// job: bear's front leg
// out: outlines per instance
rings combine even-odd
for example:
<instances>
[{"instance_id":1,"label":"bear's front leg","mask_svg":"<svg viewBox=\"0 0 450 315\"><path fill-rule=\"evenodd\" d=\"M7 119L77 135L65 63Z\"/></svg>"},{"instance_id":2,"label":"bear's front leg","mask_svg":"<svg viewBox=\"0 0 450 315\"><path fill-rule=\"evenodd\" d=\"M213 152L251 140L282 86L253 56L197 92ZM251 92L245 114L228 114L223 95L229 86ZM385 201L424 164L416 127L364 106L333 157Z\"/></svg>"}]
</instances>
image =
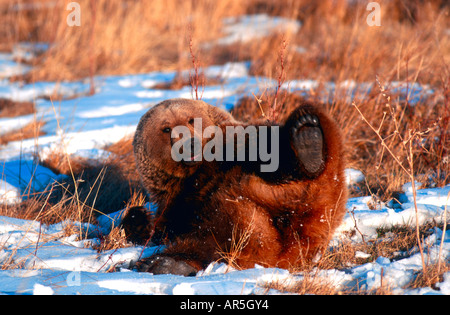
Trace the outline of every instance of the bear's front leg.
<instances>
[{"instance_id":1,"label":"bear's front leg","mask_svg":"<svg viewBox=\"0 0 450 315\"><path fill-rule=\"evenodd\" d=\"M125 232L127 240L135 244L145 245L149 242L151 237L153 228L154 222L153 218L147 210L147 209L141 206L137 206L131 208L126 211L122 218L120 226Z\"/></svg>"}]
</instances>

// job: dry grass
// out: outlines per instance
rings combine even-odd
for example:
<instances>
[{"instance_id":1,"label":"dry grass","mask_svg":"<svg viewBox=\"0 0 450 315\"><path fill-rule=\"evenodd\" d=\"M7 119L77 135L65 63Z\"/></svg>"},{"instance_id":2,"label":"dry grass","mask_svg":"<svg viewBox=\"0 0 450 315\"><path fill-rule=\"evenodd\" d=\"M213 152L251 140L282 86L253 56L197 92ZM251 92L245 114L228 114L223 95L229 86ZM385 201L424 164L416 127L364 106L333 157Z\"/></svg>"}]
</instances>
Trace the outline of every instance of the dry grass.
<instances>
[{"instance_id":1,"label":"dry grass","mask_svg":"<svg viewBox=\"0 0 450 315\"><path fill-rule=\"evenodd\" d=\"M124 139L106 149L114 153L103 162L81 158L69 156L60 152L53 152L40 162L43 166L47 167L57 174L65 174L68 178L63 182L54 184L44 192L28 194L23 202L16 204L0 204L0 215L39 221L46 224L51 224L67 220L94 223L96 215L114 212L132 206L143 205L146 201L146 195L139 182L139 176L136 172L130 139Z\"/></svg>"},{"instance_id":2,"label":"dry grass","mask_svg":"<svg viewBox=\"0 0 450 315\"><path fill-rule=\"evenodd\" d=\"M0 146L8 143L8 142L25 140L26 139L37 138L45 134L41 130L45 123L41 121L34 119L32 122L18 129L7 132L0 135ZM17 117L25 115L35 114L36 112L35 105L31 102L16 102L8 99L4 99L0 98L0 118L8 118Z\"/></svg>"},{"instance_id":3,"label":"dry grass","mask_svg":"<svg viewBox=\"0 0 450 315\"><path fill-rule=\"evenodd\" d=\"M0 215L29 220L35 220L45 224L53 224L67 220L71 220L81 222L93 222L94 217L92 213L94 209L74 196L68 196L58 202L52 202L50 199L51 195L59 185L55 185L44 193L34 194L25 197L29 198L17 204L4 204L0 205Z\"/></svg>"},{"instance_id":4,"label":"dry grass","mask_svg":"<svg viewBox=\"0 0 450 315\"><path fill-rule=\"evenodd\" d=\"M232 235L230 248L221 248L219 245L216 251L221 258L226 264L232 268L240 270L241 268L238 263L239 258L241 253L248 244L251 237L254 231L255 226L254 221L254 215L251 220L247 226L242 230L239 229L235 226L232 231Z\"/></svg>"},{"instance_id":5,"label":"dry grass","mask_svg":"<svg viewBox=\"0 0 450 315\"><path fill-rule=\"evenodd\" d=\"M302 295L335 295L342 294L341 290L331 281L318 276L312 272L310 273L304 273L303 279L294 282L290 281L276 281L269 283L264 284L263 286L266 290L273 289L285 293L297 294Z\"/></svg>"},{"instance_id":6,"label":"dry grass","mask_svg":"<svg viewBox=\"0 0 450 315\"><path fill-rule=\"evenodd\" d=\"M317 2L306 0L294 1L248 0L152 1L151 5L142 0L120 2L80 0L83 24L79 27L67 27L66 19L69 12L65 8L67 1L52 2L43 0L11 1L2 0L0 4L0 13L4 26L0 35L5 47L11 47L16 41L33 40L54 43L53 47L35 62L36 68L27 76L27 80L68 80L87 77L93 74L110 74L144 72L166 69L185 69L191 67L190 44L191 38L197 50L196 55L204 66L238 60L251 60L253 74L276 77L278 62L277 51L283 41L287 41L286 58L286 74L288 79L300 79L304 78L340 82L344 80L373 81L376 75L389 79L405 79L406 73L398 67L408 59L410 73L421 70L420 82L438 84L439 78L435 75L449 60L450 39L444 34L448 28L448 7L443 0L423 1L404 0L392 1L381 1L382 27L369 27L366 23L367 13L365 3L340 0L328 0ZM222 21L224 17L255 13L265 13L299 20L304 24L296 34L278 34L249 42L202 49L202 44L222 36ZM16 10L18 3L42 4L39 10ZM304 52L299 52L298 47L306 48Z\"/></svg>"},{"instance_id":7,"label":"dry grass","mask_svg":"<svg viewBox=\"0 0 450 315\"><path fill-rule=\"evenodd\" d=\"M50 201L58 203L73 198L80 200L85 204L95 208L95 213L111 213L122 209L130 205L135 205L142 204L144 199L145 193L140 184L140 180L134 162L134 157L132 153L130 140L125 139L107 148L114 154L102 162L79 158L73 158L57 152L48 157L40 163L56 173L68 175L70 179L65 183L54 189Z\"/></svg>"},{"instance_id":8,"label":"dry grass","mask_svg":"<svg viewBox=\"0 0 450 315\"><path fill-rule=\"evenodd\" d=\"M31 114L33 114L36 112L34 104L31 102L15 102L11 100L8 99L4 99L0 98L0 118L15 117Z\"/></svg>"},{"instance_id":9,"label":"dry grass","mask_svg":"<svg viewBox=\"0 0 450 315\"><path fill-rule=\"evenodd\" d=\"M0 146L8 143L14 141L21 141L27 139L37 138L46 134L41 130L45 123L37 121L34 121L17 130L11 131L0 135Z\"/></svg>"},{"instance_id":10,"label":"dry grass","mask_svg":"<svg viewBox=\"0 0 450 315\"><path fill-rule=\"evenodd\" d=\"M344 239L338 246L330 248L323 254L320 260L317 264L321 269L339 269L339 270L373 261L381 256L394 260L402 259L416 253L415 247L417 244L416 229L408 226L397 226L387 229L378 228L378 238L374 240L370 240L356 244ZM421 239L430 235L430 228L437 226L431 222L420 226L419 231ZM359 258L356 254L358 251L368 255L364 258Z\"/></svg>"},{"instance_id":11,"label":"dry grass","mask_svg":"<svg viewBox=\"0 0 450 315\"><path fill-rule=\"evenodd\" d=\"M102 238L99 246L95 247L95 249L99 252L100 252L108 250L115 250L120 248L124 248L132 246L132 245L127 239L125 232L122 228L116 227L112 229L110 233Z\"/></svg>"},{"instance_id":12,"label":"dry grass","mask_svg":"<svg viewBox=\"0 0 450 315\"><path fill-rule=\"evenodd\" d=\"M197 42L214 39L219 34L221 18L226 11L230 14L243 12L238 1L230 0L218 2L209 0L193 1L154 1L150 4L142 0L135 1L79 0L82 18L80 27L69 27L65 21L69 13L66 9L67 1L57 1L39 10L14 10L18 3L24 1L0 1L0 10L8 19L4 37L12 42L19 40L33 40L57 43L39 61L34 71L28 75L27 80L57 80L89 77L93 68L94 74L144 72L163 69L175 69L184 63L183 68L189 64L189 59L182 56L188 47L188 28ZM46 1L26 1L30 3L42 3Z\"/></svg>"},{"instance_id":13,"label":"dry grass","mask_svg":"<svg viewBox=\"0 0 450 315\"><path fill-rule=\"evenodd\" d=\"M421 271L417 273L415 279L410 283L409 287L413 289L419 288L430 287L436 290L440 290L436 285L436 284L443 281L443 277L445 273L450 271L450 264L448 262L442 266L438 266L437 264L428 265L426 271Z\"/></svg>"}]
</instances>

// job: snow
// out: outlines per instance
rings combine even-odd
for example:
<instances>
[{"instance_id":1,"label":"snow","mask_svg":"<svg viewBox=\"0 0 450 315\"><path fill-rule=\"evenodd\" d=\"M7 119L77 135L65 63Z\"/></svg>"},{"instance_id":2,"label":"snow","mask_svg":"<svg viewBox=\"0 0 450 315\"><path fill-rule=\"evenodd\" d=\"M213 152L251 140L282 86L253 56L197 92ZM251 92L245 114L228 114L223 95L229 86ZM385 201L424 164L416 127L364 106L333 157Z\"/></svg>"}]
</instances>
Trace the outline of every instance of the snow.
<instances>
[{"instance_id":1,"label":"snow","mask_svg":"<svg viewBox=\"0 0 450 315\"><path fill-rule=\"evenodd\" d=\"M23 74L27 72L31 69L29 66L14 62L11 54L4 53L0 53L0 79L17 75Z\"/></svg>"},{"instance_id":2,"label":"snow","mask_svg":"<svg viewBox=\"0 0 450 315\"><path fill-rule=\"evenodd\" d=\"M200 271L197 277L188 278L171 275L154 275L146 273L139 273L128 270L130 262L142 258L151 256L159 248L130 247L107 251L100 253L89 247L87 242L73 242L74 237L66 237L63 233L64 224L58 224L50 226L42 225L36 222L5 217L0 217L0 262L22 267L20 268L0 271L0 293L71 294L114 294L118 293L135 294L232 294L238 291L247 294L256 293L260 288L258 283L291 277L286 270L258 268L240 271L233 270L222 264L211 265L206 271ZM111 268L119 268L117 272L107 273Z\"/></svg>"},{"instance_id":3,"label":"snow","mask_svg":"<svg viewBox=\"0 0 450 315\"><path fill-rule=\"evenodd\" d=\"M60 182L66 177L62 175L57 175L47 168L40 165L34 160L13 160L9 161L2 161L0 164L0 203L2 200L6 203L21 202L27 194L45 191L48 186L56 182Z\"/></svg>"},{"instance_id":4,"label":"snow","mask_svg":"<svg viewBox=\"0 0 450 315\"><path fill-rule=\"evenodd\" d=\"M21 195L20 190L16 187L3 180L0 180L0 203L11 204L13 204L21 201Z\"/></svg>"},{"instance_id":5,"label":"snow","mask_svg":"<svg viewBox=\"0 0 450 315\"><path fill-rule=\"evenodd\" d=\"M47 226L38 222L0 216L0 294L228 294L279 294L276 289L266 290L265 283L296 283L306 276L275 268L263 268L259 266L246 270L235 270L224 264L213 264L193 277L140 273L127 269L138 259L150 256L163 248L135 246L99 252L94 247L100 243L100 238L120 223L121 211L99 217L97 226L68 221ZM95 77L96 94L88 96L89 84L84 80L73 82L39 82L28 84L7 81L9 76L28 71L29 67L14 61L17 56L27 60L47 46L32 47L27 43L16 48L13 53L0 53L0 97L18 101L35 101L37 110L36 115L0 119L0 135L20 128L34 120L43 121L45 135L38 138L9 143L0 148L0 205L21 202L28 193L43 191L53 183L65 179L37 163L39 158L44 158L54 150L62 150L68 154L98 159L108 156L103 147L133 134L141 116L150 108L162 100L178 97L192 98L191 86L187 86L177 90L161 90L153 88L158 84L170 82L175 76L175 72L154 72L145 74ZM382 282L396 294L450 294L450 273L444 274L443 282L437 284L435 288L409 289L405 287L422 267L421 257L417 249L408 257L393 261L381 256L371 262L341 270L320 270L313 273L338 289L359 288L363 290L373 290L380 287ZM375 210L369 205L375 203L371 196L352 198L347 203L348 212L330 244L336 246L344 237L356 243L377 237L377 229L401 225L416 225L416 212L410 183L405 183L399 204L379 203ZM215 106L230 110L241 96L261 93L268 87L275 87L277 83L269 79L249 76L249 62L240 62L203 68L206 78L220 79L221 84L204 87L203 100ZM260 15L226 19L222 43L250 40L257 36L265 36L276 30L295 32L301 26L298 22ZM450 191L450 186L417 190L417 214L420 225L429 221L442 222ZM436 227L426 240L426 260L436 263L440 252L445 259L450 259L450 231L444 233ZM353 82L349 80L337 85L332 82L324 83L326 91L332 92L347 91L349 97L354 97L357 91L371 91L373 84ZM292 91L309 91L318 87L319 83L313 80L294 80L285 83L283 87ZM412 105L418 98L430 93L429 87L414 84L408 87L409 99ZM352 185L364 181L364 174L356 169L346 169L347 184ZM396 91L406 93L406 85L394 82L391 86ZM66 235L66 225L74 225L79 232L73 235ZM359 250L355 256L364 259L371 256ZM52 102L48 98L56 94L62 97L61 101ZM148 210L156 211L155 206L147 203ZM252 29L260 29L259 34L247 30ZM87 239L79 240L81 232Z\"/></svg>"},{"instance_id":6,"label":"snow","mask_svg":"<svg viewBox=\"0 0 450 315\"><path fill-rule=\"evenodd\" d=\"M388 228L399 225L404 225L415 226L416 222L416 211L413 200L413 196L411 191L407 191L403 196L404 203L395 208L389 207L389 204L380 204L380 209L373 210L369 206L373 201L371 196L353 198L349 199L347 205L347 209L353 213L347 214L342 225L338 229L340 232L349 231L355 228L355 223L359 232L352 237L356 240L362 240L362 236L369 238L375 238L377 234L376 228ZM420 225L429 222L434 222L439 223L443 222L443 217L446 203L448 206L450 203L447 197L450 191L450 185L442 188L424 189L417 191L417 215ZM409 187L408 184L403 187Z\"/></svg>"},{"instance_id":7,"label":"snow","mask_svg":"<svg viewBox=\"0 0 450 315\"><path fill-rule=\"evenodd\" d=\"M349 168L345 170L346 181L347 185L357 184L365 180L364 174L360 171L356 169L353 169Z\"/></svg>"},{"instance_id":8,"label":"snow","mask_svg":"<svg viewBox=\"0 0 450 315\"><path fill-rule=\"evenodd\" d=\"M34 121L34 116L32 115L28 115L24 116L21 116L13 118L0 118L0 134L5 134L9 132L17 130L22 128Z\"/></svg>"},{"instance_id":9,"label":"snow","mask_svg":"<svg viewBox=\"0 0 450 315\"><path fill-rule=\"evenodd\" d=\"M221 44L229 44L237 42L247 42L259 38L265 37L275 32L288 32L295 33L301 28L301 23L295 20L292 20L279 17L271 18L266 14L259 14L255 15L251 15L236 17L231 17L224 19L224 32L227 36L217 41Z\"/></svg>"}]
</instances>

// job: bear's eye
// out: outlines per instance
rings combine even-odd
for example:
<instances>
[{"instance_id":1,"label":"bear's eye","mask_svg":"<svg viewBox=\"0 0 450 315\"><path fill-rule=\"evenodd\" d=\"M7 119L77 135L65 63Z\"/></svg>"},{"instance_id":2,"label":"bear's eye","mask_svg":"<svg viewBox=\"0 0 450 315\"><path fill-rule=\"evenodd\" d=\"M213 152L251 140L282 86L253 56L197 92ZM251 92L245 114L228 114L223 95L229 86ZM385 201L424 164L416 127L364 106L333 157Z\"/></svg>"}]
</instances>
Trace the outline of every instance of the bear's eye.
<instances>
[{"instance_id":1,"label":"bear's eye","mask_svg":"<svg viewBox=\"0 0 450 315\"><path fill-rule=\"evenodd\" d=\"M192 118L187 122L192 125L194 124L194 118Z\"/></svg>"},{"instance_id":2,"label":"bear's eye","mask_svg":"<svg viewBox=\"0 0 450 315\"><path fill-rule=\"evenodd\" d=\"M166 133L170 133L171 132L171 128L167 127L161 130L163 131L161 132Z\"/></svg>"}]
</instances>

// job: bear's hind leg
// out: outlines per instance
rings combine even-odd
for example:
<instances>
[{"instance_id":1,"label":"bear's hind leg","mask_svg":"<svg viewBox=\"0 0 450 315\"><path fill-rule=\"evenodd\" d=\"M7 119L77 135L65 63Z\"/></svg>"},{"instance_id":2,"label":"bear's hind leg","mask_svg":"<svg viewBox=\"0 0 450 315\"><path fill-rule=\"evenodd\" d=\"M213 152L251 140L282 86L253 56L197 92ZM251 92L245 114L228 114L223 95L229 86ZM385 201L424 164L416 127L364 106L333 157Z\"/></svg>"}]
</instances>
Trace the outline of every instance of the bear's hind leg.
<instances>
[{"instance_id":1,"label":"bear's hind leg","mask_svg":"<svg viewBox=\"0 0 450 315\"><path fill-rule=\"evenodd\" d=\"M323 169L325 163L324 160L324 140L318 117L312 114L305 113L296 120L291 128L291 143L295 153L305 172L309 177L313 177L319 174Z\"/></svg>"},{"instance_id":2,"label":"bear's hind leg","mask_svg":"<svg viewBox=\"0 0 450 315\"><path fill-rule=\"evenodd\" d=\"M199 269L194 267L186 262L182 260L178 260L166 255L162 254L160 255L155 255L148 258L143 259L137 262L133 267L134 270L141 272L147 272L155 274L172 274L186 276L195 276Z\"/></svg>"}]
</instances>

